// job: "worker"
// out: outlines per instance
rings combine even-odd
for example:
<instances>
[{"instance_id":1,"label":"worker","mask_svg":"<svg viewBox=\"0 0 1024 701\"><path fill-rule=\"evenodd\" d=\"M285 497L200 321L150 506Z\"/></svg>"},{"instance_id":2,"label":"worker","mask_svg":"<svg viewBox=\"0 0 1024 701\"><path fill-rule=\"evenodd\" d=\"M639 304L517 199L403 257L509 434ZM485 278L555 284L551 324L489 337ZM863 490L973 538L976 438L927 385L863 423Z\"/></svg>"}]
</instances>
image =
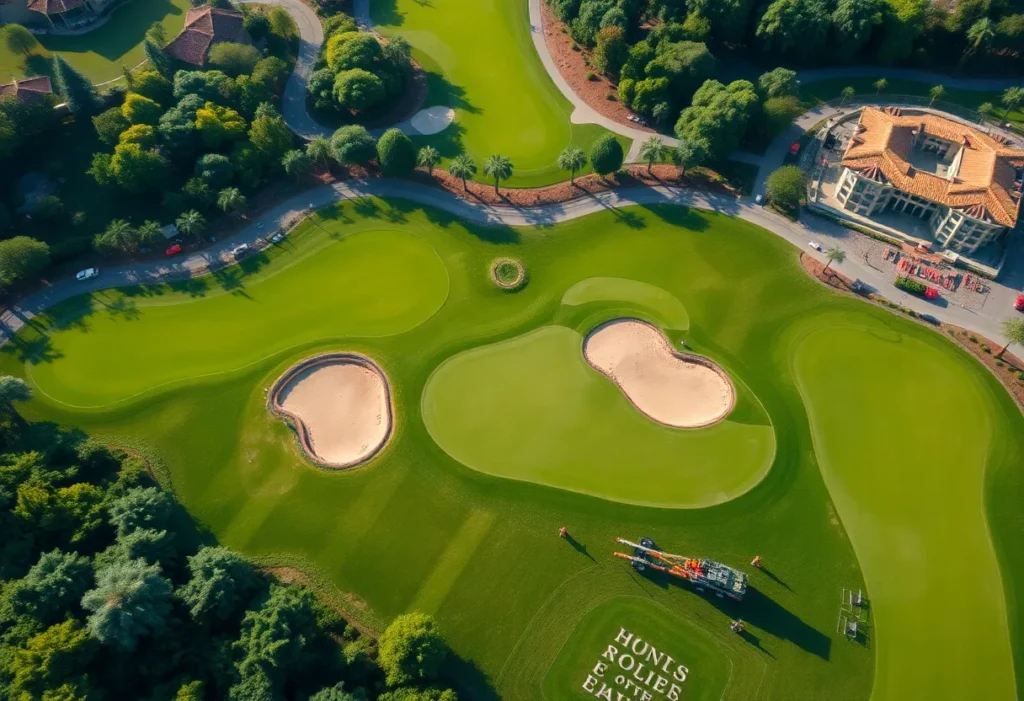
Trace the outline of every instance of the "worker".
<instances>
[{"instance_id":1,"label":"worker","mask_svg":"<svg viewBox=\"0 0 1024 701\"><path fill-rule=\"evenodd\" d=\"M567 527L564 526L560 528L559 532L559 536L562 538L567 538L568 536L568 532Z\"/></svg>"},{"instance_id":2,"label":"worker","mask_svg":"<svg viewBox=\"0 0 1024 701\"><path fill-rule=\"evenodd\" d=\"M752 566L759 569L762 567L761 560L761 556L757 555L756 554L751 563Z\"/></svg>"}]
</instances>

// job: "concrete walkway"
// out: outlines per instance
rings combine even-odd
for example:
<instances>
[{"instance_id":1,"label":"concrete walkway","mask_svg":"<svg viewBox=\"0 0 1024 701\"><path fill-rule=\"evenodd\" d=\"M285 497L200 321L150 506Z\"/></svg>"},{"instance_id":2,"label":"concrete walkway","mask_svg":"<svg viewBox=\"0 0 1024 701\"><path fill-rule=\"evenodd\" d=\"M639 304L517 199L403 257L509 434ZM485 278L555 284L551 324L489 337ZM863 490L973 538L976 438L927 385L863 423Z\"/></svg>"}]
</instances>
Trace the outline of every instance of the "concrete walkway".
<instances>
[{"instance_id":1,"label":"concrete walkway","mask_svg":"<svg viewBox=\"0 0 1024 701\"><path fill-rule=\"evenodd\" d=\"M639 187L587 196L559 205L519 208L474 204L442 190L406 181L380 179L318 187L293 197L261 215L232 237L198 253L171 261L165 260L104 269L100 277L81 283L70 279L62 280L23 299L0 317L0 337L5 341L31 318L53 305L76 295L108 288L191 278L197 269L230 263L230 249L241 243L250 244L304 212L320 208L342 199L370 196L398 198L441 209L469 221L496 226L536 226L554 224L606 210L624 216L620 208L631 205L672 204L716 211L740 218L762 227L785 239L801 250L820 259L823 255L810 249L807 244L812 240L827 248L834 245L842 248L854 232L822 219L808 217L806 222L794 223L750 202L714 193L667 187ZM999 342L1002 338L999 327L1001 320L1012 312L992 308L992 314L974 312L958 307L938 307L921 299L905 296L892 287L890 276L848 256L845 262L834 267L845 275L860 279L873 286L882 294L912 309L970 329Z\"/></svg>"}]
</instances>

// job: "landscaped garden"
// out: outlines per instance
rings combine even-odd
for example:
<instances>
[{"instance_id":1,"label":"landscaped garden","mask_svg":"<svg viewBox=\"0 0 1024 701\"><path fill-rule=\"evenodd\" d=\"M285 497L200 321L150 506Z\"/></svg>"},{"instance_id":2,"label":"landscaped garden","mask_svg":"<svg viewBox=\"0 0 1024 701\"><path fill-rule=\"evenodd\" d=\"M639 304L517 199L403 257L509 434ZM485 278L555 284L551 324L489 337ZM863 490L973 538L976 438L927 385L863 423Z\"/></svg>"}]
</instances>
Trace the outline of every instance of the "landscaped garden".
<instances>
[{"instance_id":1,"label":"landscaped garden","mask_svg":"<svg viewBox=\"0 0 1024 701\"><path fill-rule=\"evenodd\" d=\"M50 73L49 59L52 54L59 53L76 68L95 83L105 82L120 77L123 68L132 69L144 60L142 43L146 33L154 23L160 23L168 39L172 38L184 27L185 13L192 4L187 0L132 0L112 12L104 24L84 34L73 36L38 35L39 47L27 55L15 53L0 41L0 74L5 83L11 73L17 78Z\"/></svg>"},{"instance_id":2,"label":"landscaped garden","mask_svg":"<svg viewBox=\"0 0 1024 701\"><path fill-rule=\"evenodd\" d=\"M372 630L406 610L432 613L457 654L444 675L470 698L588 698L615 674L587 679L623 627L687 668L682 687L691 698L1012 698L1019 655L1015 602L1024 571L1017 509L1024 487L1019 464L1024 418L994 378L942 335L861 301L837 295L803 273L789 244L731 217L670 206L616 210L536 230L474 225L403 201L365 199L322 210L273 248L213 276L180 283L104 291L71 299L39 318L2 349L0 371L26 378L36 398L21 408L28 419L68 423L145 457L185 506L220 542L264 563L300 567L330 600ZM356 470L330 473L307 462L293 432L268 411L266 391L295 362L328 351L358 352L378 364L389 381L395 409L393 432L381 453ZM722 421L705 428L677 429L657 422L583 357L583 339L604 322L624 317L645 320L679 348L720 366L736 390L735 403ZM742 603L702 596L612 558L616 537L651 537L667 551L718 560L750 573L750 586ZM864 590L870 603L856 641L836 630L842 589ZM487 273L496 258L515 258L529 273L529 284L512 294L498 288ZM728 630L733 618L747 623L743 636ZM761 570L747 566L755 553L763 558Z\"/></svg>"}]
</instances>

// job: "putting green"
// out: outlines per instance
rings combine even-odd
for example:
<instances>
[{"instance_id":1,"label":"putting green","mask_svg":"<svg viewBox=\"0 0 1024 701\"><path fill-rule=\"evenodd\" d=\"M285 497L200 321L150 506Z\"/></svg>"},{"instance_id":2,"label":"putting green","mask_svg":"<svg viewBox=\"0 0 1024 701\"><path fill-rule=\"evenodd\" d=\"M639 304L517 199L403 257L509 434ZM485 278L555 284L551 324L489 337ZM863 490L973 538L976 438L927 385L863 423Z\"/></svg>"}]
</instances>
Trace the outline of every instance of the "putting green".
<instances>
[{"instance_id":1,"label":"putting green","mask_svg":"<svg viewBox=\"0 0 1024 701\"><path fill-rule=\"evenodd\" d=\"M586 363L582 353L582 337L577 331L560 326L545 326L518 338L468 351L449 360L434 373L424 390L423 419L432 437L449 455L467 466L495 476L530 481L623 502L650 506L695 508L727 501L751 489L767 472L774 456L775 442L771 425L753 396L742 395L744 423L726 420L705 429L681 430L664 426L643 415L613 383Z\"/></svg>"},{"instance_id":2,"label":"putting green","mask_svg":"<svg viewBox=\"0 0 1024 701\"><path fill-rule=\"evenodd\" d=\"M402 35L413 45L415 57L430 74L431 94L428 102L456 108L455 124L439 134L422 140L435 146L446 159L466 150L481 168L487 156L498 152L510 157L515 169L509 185L530 186L560 181L565 177L554 164L560 151L571 144L587 149L606 130L596 125L571 125L569 118L574 109L554 85L540 61L531 39L527 5L521 0L448 0L436 3L419 0L392 0L372 3L371 11L375 26L385 33ZM487 180L481 169L478 179Z\"/></svg>"},{"instance_id":3,"label":"putting green","mask_svg":"<svg viewBox=\"0 0 1024 701\"><path fill-rule=\"evenodd\" d=\"M145 59L142 44L146 31L155 23L160 23L169 41L184 27L185 13L192 6L188 0L131 0L113 11L105 23L89 32L78 36L38 36L39 45L28 55L14 54L4 45L0 44L0 75L6 83L10 72L17 78L50 73L49 59L57 52L86 77L97 83L112 80L121 77L122 67L133 68Z\"/></svg>"},{"instance_id":4,"label":"putting green","mask_svg":"<svg viewBox=\"0 0 1024 701\"><path fill-rule=\"evenodd\" d=\"M639 698L646 692L654 698L683 699L687 701L710 701L723 698L732 670L732 662L718 642L708 633L661 605L640 597L618 597L604 602L584 615L543 679L542 688L545 699L585 699L597 697L608 687L628 698Z\"/></svg>"},{"instance_id":5,"label":"putting green","mask_svg":"<svg viewBox=\"0 0 1024 701\"><path fill-rule=\"evenodd\" d=\"M822 316L796 347L794 365L809 412L823 475L851 537L869 585L876 628L872 631L877 662L873 699L921 698L921 689L935 689L932 698L980 698L974 670L987 669L985 698L1015 698L1016 694L1005 598L1000 573L985 522L976 516L985 509L985 480L990 461L1020 460L997 446L998 436L1020 419L999 414L987 383L978 382L976 368L966 363L953 363L937 338L917 337L866 315L839 316ZM887 401L878 401L879 385L887 389ZM915 664L907 664L907 651L914 651Z\"/></svg>"},{"instance_id":6,"label":"putting green","mask_svg":"<svg viewBox=\"0 0 1024 701\"><path fill-rule=\"evenodd\" d=\"M304 567L360 621L378 629L396 614L416 609L435 615L458 656L451 673L465 698L568 698L581 687L576 661L590 656L586 615L610 599L642 597L710 636L733 666L723 699L868 699L943 698L1013 698L1020 652L1017 603L1023 578L1024 420L1008 395L978 362L929 329L823 287L805 275L791 246L751 225L722 215L666 206L616 210L544 228L481 227L407 201L359 200L325 210L293 232L285 245L200 282L102 293L69 301L2 348L0 372L29 378L36 398L20 407L27 418L73 426L146 455L194 516L222 542L264 562ZM335 474L315 469L302 458L290 430L267 413L264 389L301 357L338 350L363 353L379 362L392 384L396 430L384 451L358 470ZM605 377L581 364L579 340L592 327L618 315L643 318L722 366L736 382L740 400L725 424L677 433L643 418ZM672 553L716 559L749 572L752 587L738 605L637 574L614 556L616 537L651 537ZM871 601L862 642L847 641L836 629L842 588L864 589ZM514 295L497 290L485 274L491 260L514 256L530 271L530 283ZM772 467L739 462L739 440L719 441L715 431L775 436ZM670 630L650 632L665 649L694 650L703 636L665 614ZM657 508L621 503L622 493L644 503L729 500L704 508ZM750 638L729 634L728 621L746 620ZM577 483L550 485L558 468ZM447 452L472 451L471 468ZM755 553L764 557L764 570L747 566ZM633 460L618 443L634 446L642 458ZM717 675L714 661L692 666ZM556 536L567 525L573 541Z\"/></svg>"}]
</instances>

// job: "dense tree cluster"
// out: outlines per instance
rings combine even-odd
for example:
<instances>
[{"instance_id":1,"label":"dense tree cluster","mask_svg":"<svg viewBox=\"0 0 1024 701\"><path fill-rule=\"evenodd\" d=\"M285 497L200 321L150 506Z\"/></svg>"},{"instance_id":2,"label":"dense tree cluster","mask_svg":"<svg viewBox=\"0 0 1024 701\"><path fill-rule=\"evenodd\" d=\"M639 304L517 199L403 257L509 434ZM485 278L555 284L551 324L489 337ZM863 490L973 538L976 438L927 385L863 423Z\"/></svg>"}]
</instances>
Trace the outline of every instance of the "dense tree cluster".
<instances>
[{"instance_id":1,"label":"dense tree cluster","mask_svg":"<svg viewBox=\"0 0 1024 701\"><path fill-rule=\"evenodd\" d=\"M316 70L310 77L308 84L308 97L310 108L324 119L349 119L384 109L401 97L407 87L412 70L409 44L401 37L393 37L387 40L379 39L371 33L360 31L352 17L339 13L324 21L324 42Z\"/></svg>"},{"instance_id":2,"label":"dense tree cluster","mask_svg":"<svg viewBox=\"0 0 1024 701\"><path fill-rule=\"evenodd\" d=\"M91 699L283 701L287 699L362 701L427 699L456 701L455 693L436 685L450 653L432 618L417 613L398 617L383 633L379 646L302 587L279 585L238 554L207 542L172 496L154 483L140 458L110 451L73 431L26 423L18 416L13 403L30 399L30 390L20 378L0 377L0 582L0 697L7 699Z\"/></svg>"},{"instance_id":3,"label":"dense tree cluster","mask_svg":"<svg viewBox=\"0 0 1024 701\"><path fill-rule=\"evenodd\" d=\"M709 59L693 48L659 49L664 42L708 43L726 50L743 45L773 59L803 65L847 63L914 64L927 67L970 68L987 71L1008 70L1024 55L1024 9L1006 0L961 0L951 12L928 0L652 0L647 3L630 0L548 0L555 14L567 24L573 42L593 50L593 66L606 75L637 81L658 76L647 65L663 52L672 55L667 70L678 79L667 92L681 105L702 81L693 74L708 71ZM632 108L652 116L650 112L629 103Z\"/></svg>"}]
</instances>

